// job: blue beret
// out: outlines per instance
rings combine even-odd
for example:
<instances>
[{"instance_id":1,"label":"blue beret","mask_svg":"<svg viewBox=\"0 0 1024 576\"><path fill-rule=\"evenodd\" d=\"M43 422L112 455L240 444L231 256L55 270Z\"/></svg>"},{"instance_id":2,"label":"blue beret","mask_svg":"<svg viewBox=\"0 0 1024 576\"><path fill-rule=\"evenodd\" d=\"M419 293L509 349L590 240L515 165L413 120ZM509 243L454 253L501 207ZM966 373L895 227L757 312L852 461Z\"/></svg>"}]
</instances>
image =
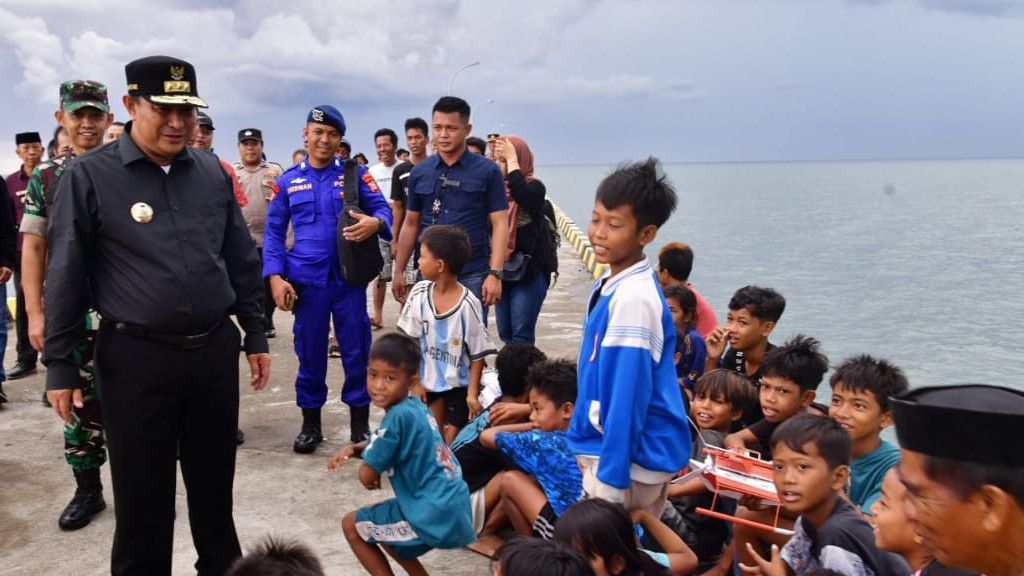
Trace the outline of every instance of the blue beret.
<instances>
[{"instance_id":1,"label":"blue beret","mask_svg":"<svg viewBox=\"0 0 1024 576\"><path fill-rule=\"evenodd\" d=\"M328 125L334 127L344 136L346 127L344 119L340 111L332 105L318 105L311 109L307 117L307 122L313 122Z\"/></svg>"}]
</instances>

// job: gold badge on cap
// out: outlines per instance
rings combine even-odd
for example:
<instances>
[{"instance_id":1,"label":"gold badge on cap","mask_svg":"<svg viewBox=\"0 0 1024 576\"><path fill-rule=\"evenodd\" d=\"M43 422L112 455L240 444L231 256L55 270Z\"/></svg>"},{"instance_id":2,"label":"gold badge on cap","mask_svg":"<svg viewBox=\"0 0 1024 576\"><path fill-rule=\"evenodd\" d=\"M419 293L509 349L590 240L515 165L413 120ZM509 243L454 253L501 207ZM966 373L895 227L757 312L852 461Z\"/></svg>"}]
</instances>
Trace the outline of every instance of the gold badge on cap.
<instances>
[{"instance_id":1,"label":"gold badge on cap","mask_svg":"<svg viewBox=\"0 0 1024 576\"><path fill-rule=\"evenodd\" d=\"M182 65L171 65L169 70L172 80L183 80L185 73L185 67Z\"/></svg>"},{"instance_id":2,"label":"gold badge on cap","mask_svg":"<svg viewBox=\"0 0 1024 576\"><path fill-rule=\"evenodd\" d=\"M151 206L143 202L138 202L131 206L131 217L137 222L145 224L151 221L153 217L153 210Z\"/></svg>"}]
</instances>

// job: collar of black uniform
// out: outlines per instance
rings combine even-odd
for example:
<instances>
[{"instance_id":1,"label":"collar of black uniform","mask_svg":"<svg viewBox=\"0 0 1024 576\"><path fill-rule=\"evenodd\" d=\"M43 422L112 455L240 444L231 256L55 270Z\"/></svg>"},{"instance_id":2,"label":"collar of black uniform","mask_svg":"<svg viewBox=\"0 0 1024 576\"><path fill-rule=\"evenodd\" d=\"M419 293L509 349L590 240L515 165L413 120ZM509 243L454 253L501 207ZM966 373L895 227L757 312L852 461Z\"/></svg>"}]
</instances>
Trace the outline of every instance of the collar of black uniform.
<instances>
[{"instance_id":1,"label":"collar of black uniform","mask_svg":"<svg viewBox=\"0 0 1024 576\"><path fill-rule=\"evenodd\" d=\"M136 144L132 139L130 135L132 129L133 121L128 121L125 125L124 134L117 140L121 156L122 164L126 166L132 163L143 159L152 162L149 158ZM186 145L181 152L176 155L171 163L184 162L191 162L192 160L190 147Z\"/></svg>"},{"instance_id":2,"label":"collar of black uniform","mask_svg":"<svg viewBox=\"0 0 1024 576\"><path fill-rule=\"evenodd\" d=\"M979 384L966 384L953 386L920 388L890 399L898 439L901 447L933 457L995 466L1016 467L1024 466L1024 446L1012 439L1017 438L1024 427L1024 392L1002 387Z\"/></svg>"}]
</instances>

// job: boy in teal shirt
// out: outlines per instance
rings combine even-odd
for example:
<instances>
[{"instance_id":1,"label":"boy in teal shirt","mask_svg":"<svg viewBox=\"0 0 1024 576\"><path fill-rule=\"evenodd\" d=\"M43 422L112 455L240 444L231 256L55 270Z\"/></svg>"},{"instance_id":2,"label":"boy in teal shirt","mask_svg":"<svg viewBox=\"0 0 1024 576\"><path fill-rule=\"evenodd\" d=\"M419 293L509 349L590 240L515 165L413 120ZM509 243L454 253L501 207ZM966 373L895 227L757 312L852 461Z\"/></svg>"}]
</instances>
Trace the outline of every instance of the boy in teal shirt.
<instances>
[{"instance_id":1,"label":"boy in teal shirt","mask_svg":"<svg viewBox=\"0 0 1024 576\"><path fill-rule=\"evenodd\" d=\"M883 359L876 359L867 355L858 355L843 361L829 380L833 391L829 411L829 417L836 421L851 435L852 449L850 499L866 516L871 514L870 508L880 496L882 483L888 470L900 461L899 448L881 439L881 431L892 424L892 415L888 398L903 395L909 388L908 381L899 368Z\"/></svg>"},{"instance_id":2,"label":"boy in teal shirt","mask_svg":"<svg viewBox=\"0 0 1024 576\"><path fill-rule=\"evenodd\" d=\"M388 475L396 497L366 508L348 512L342 519L343 532L353 551L369 573L388 573L390 569L382 547L409 573L424 573L418 557L434 548L459 548L475 540L470 511L468 488L462 478L460 465L441 437L435 421L419 398L409 396L409 390L418 380L420 349L415 341L398 334L389 334L379 338L370 351L367 386L373 404L386 410L385 418L367 441L347 446L330 459L327 469L335 470L353 456L364 458L359 470L359 481L369 490L381 489L381 475Z\"/></svg>"}]
</instances>

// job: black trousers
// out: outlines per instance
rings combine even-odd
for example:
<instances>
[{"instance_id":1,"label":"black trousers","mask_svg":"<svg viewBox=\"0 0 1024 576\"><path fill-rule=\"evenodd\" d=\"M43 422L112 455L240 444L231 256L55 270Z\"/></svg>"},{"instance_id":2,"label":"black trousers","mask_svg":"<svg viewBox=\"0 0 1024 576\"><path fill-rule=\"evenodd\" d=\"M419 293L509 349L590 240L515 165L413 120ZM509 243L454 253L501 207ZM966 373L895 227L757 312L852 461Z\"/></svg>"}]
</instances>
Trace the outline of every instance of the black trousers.
<instances>
[{"instance_id":1,"label":"black trousers","mask_svg":"<svg viewBox=\"0 0 1024 576\"><path fill-rule=\"evenodd\" d=\"M15 323L17 340L16 345L17 362L21 363L27 366L33 366L37 363L38 353L31 345L28 334L28 319L25 307L25 295L22 287L20 265L20 252L16 261L14 272L14 281L16 293L16 314Z\"/></svg>"},{"instance_id":2,"label":"black trousers","mask_svg":"<svg viewBox=\"0 0 1024 576\"><path fill-rule=\"evenodd\" d=\"M239 330L226 319L205 346L199 349L180 350L112 330L109 326L101 326L97 339L96 356L97 378L100 384L113 486L116 523L111 562L112 575L167 576L171 575L177 453L187 493L189 523L198 557L195 567L200 575L221 575L241 553L232 514L239 394Z\"/></svg>"}]
</instances>

